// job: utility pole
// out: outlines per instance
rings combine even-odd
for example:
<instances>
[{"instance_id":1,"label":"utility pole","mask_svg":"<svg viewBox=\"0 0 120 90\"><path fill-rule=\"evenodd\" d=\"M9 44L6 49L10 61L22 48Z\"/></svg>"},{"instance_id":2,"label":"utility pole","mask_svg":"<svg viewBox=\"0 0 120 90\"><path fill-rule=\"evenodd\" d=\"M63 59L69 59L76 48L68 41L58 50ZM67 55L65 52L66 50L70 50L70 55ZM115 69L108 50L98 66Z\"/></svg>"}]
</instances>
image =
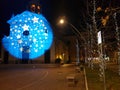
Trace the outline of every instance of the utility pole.
<instances>
[{"instance_id":1,"label":"utility pole","mask_svg":"<svg viewBox=\"0 0 120 90\"><path fill-rule=\"evenodd\" d=\"M93 54L92 56L93 52L92 54L93 50L93 39L94 41L93 37L92 28L90 24L90 67L93 71Z\"/></svg>"},{"instance_id":2,"label":"utility pole","mask_svg":"<svg viewBox=\"0 0 120 90\"><path fill-rule=\"evenodd\" d=\"M76 41L76 50L77 51L76 54L77 52L76 60L78 66L80 62L79 57L79 43L77 39Z\"/></svg>"},{"instance_id":3,"label":"utility pole","mask_svg":"<svg viewBox=\"0 0 120 90\"><path fill-rule=\"evenodd\" d=\"M105 90L106 90L106 86L105 73L105 61L103 57L103 50L102 45L103 47L102 42L102 35L100 30L98 33L98 44L99 58L100 62L99 65L100 69L99 67L100 75L99 73L100 79L100 81L103 81L104 89Z\"/></svg>"}]
</instances>

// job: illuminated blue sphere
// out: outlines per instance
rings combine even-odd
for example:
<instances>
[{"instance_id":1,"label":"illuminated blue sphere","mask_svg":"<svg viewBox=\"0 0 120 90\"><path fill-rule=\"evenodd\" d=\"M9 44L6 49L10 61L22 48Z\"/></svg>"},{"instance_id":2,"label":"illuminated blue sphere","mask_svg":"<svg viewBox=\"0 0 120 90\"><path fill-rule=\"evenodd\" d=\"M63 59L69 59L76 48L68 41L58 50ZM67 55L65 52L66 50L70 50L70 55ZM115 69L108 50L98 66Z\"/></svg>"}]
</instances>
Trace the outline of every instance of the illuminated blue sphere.
<instances>
[{"instance_id":1,"label":"illuminated blue sphere","mask_svg":"<svg viewBox=\"0 0 120 90\"><path fill-rule=\"evenodd\" d=\"M28 59L34 59L44 54L46 50L50 48L51 45L53 40L53 35L52 30L48 22L45 17L41 14L37 14L29 11L24 11L24 12L11 18L8 22L10 25L10 35L8 36L4 36L3 40L2 41L4 48L13 56L20 59L24 59L28 57L30 58Z\"/></svg>"}]
</instances>

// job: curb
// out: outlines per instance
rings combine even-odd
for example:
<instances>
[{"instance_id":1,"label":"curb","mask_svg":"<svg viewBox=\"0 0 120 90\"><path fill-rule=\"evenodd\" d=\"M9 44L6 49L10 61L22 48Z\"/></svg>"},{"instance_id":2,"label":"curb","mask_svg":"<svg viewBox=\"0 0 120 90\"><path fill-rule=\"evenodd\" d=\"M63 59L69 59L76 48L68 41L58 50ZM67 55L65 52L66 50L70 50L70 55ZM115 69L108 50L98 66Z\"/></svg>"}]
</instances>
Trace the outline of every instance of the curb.
<instances>
[{"instance_id":1,"label":"curb","mask_svg":"<svg viewBox=\"0 0 120 90\"><path fill-rule=\"evenodd\" d=\"M86 90L88 90L88 83L87 82L86 71L84 67L84 71L85 81L85 86Z\"/></svg>"}]
</instances>

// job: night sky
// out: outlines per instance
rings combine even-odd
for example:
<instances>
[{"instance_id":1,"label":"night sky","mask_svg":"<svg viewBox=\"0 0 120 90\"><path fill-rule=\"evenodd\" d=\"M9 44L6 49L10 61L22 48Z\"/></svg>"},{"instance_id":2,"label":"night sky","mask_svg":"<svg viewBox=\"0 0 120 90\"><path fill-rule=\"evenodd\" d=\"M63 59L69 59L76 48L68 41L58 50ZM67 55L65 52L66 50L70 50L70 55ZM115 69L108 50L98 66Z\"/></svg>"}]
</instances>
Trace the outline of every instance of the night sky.
<instances>
[{"instance_id":1,"label":"night sky","mask_svg":"<svg viewBox=\"0 0 120 90\"><path fill-rule=\"evenodd\" d=\"M72 16L74 16L74 18L82 16L81 15L83 11L84 12L85 12L86 6L86 4L85 6L87 0L61 0L57 1L59 0L39 0L42 6L42 12L48 19L52 20L52 18L56 18L61 15L65 15L69 17L72 17L73 18ZM20 13L27 9L27 6L30 0L0 0L0 18L4 17L5 20L11 19L9 18L13 15L11 14L15 14L15 15ZM106 6L110 6L109 5L111 1L111 5L113 6L117 5L115 6L119 6L120 4L119 5L120 1L118 0L99 0L100 2L98 3L100 7L101 5L104 6L102 5ZM88 0L88 1L92 1L90 0Z\"/></svg>"},{"instance_id":2,"label":"night sky","mask_svg":"<svg viewBox=\"0 0 120 90\"><path fill-rule=\"evenodd\" d=\"M40 2L42 6L42 14L44 14L49 21L50 19L50 22L55 22L53 21L59 17L59 16L64 15L72 19L73 17L75 18L80 17L82 11L83 13L85 6L83 6L85 2L85 0L58 0L60 1L56 0L40 0ZM7 20L9 20L13 13L15 15L20 13L27 9L28 2L31 0L0 0L0 18ZM74 22L74 19L73 20Z\"/></svg>"},{"instance_id":3,"label":"night sky","mask_svg":"<svg viewBox=\"0 0 120 90\"><path fill-rule=\"evenodd\" d=\"M42 7L42 13L53 26L56 25L57 21L57 19L61 16L66 16L69 20L72 23L77 27L79 28L79 26L83 20L84 14L86 11L86 2L87 0L45 0L40 0L40 3ZM6 21L10 19L12 15L16 15L21 13L26 10L27 10L28 2L31 0L0 0L0 21L1 19L5 21ZM98 5L102 6L100 5L108 6L110 5L110 1L112 6L120 6L119 1L120 3L120 0L100 0L100 4L99 2ZM0 29L0 33L2 32ZM89 1L89 2L92 0L88 0Z\"/></svg>"},{"instance_id":4,"label":"night sky","mask_svg":"<svg viewBox=\"0 0 120 90\"><path fill-rule=\"evenodd\" d=\"M40 3L42 8L42 12L41 12L46 18L50 23L51 24L54 26L56 25L58 17L61 16L65 16L70 19L69 20L69 21L76 22L76 23L80 21L80 17L81 13L85 7L83 6L84 4L84 0L59 0L60 1L56 0L40 0ZM12 16L12 15L16 15L21 13L26 10L27 10L28 4L30 0L0 0L0 21L1 19L3 23L3 19L5 21L9 20ZM3 31L0 30L0 33L6 32L4 31L6 30L1 30Z\"/></svg>"}]
</instances>

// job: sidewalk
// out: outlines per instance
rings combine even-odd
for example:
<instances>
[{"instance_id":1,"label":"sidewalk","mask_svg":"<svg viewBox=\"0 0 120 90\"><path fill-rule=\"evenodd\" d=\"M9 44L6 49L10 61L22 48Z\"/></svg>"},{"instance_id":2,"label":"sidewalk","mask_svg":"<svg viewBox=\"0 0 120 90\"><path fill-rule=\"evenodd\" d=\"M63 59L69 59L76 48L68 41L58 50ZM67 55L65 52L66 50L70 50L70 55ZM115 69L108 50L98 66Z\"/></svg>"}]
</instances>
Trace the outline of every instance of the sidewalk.
<instances>
[{"instance_id":1,"label":"sidewalk","mask_svg":"<svg viewBox=\"0 0 120 90\"><path fill-rule=\"evenodd\" d=\"M43 90L85 90L85 83L83 71L81 72L76 72L75 67L61 67L56 73L53 69L53 71L49 71L51 72L48 77L49 78L44 80L44 84L42 86L44 89ZM77 80L74 85L73 81L72 83L70 80L70 83L68 79L67 81L67 77L72 76L70 75L75 75L77 79ZM45 87L47 84L49 88ZM53 75L54 73L54 77ZM41 90L43 89L39 89Z\"/></svg>"}]
</instances>

